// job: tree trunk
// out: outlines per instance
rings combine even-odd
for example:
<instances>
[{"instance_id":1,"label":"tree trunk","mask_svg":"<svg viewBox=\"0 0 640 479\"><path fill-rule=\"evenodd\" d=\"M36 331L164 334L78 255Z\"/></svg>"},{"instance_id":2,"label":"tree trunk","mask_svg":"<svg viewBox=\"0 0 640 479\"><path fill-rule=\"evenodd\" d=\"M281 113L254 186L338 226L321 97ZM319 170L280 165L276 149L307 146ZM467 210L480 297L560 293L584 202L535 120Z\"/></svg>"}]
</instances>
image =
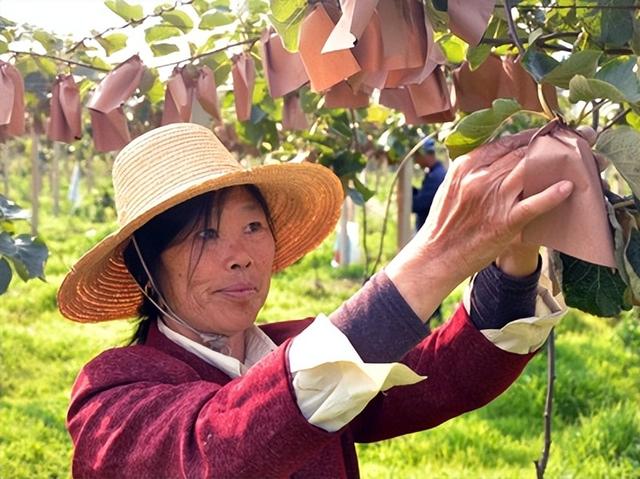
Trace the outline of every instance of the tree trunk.
<instances>
[{"instance_id":1,"label":"tree trunk","mask_svg":"<svg viewBox=\"0 0 640 479\"><path fill-rule=\"evenodd\" d=\"M37 133L34 130L31 135L31 170L32 175L31 190L32 213L31 224L32 235L38 235L39 205L40 179L39 150L39 138Z\"/></svg>"},{"instance_id":2,"label":"tree trunk","mask_svg":"<svg viewBox=\"0 0 640 479\"><path fill-rule=\"evenodd\" d=\"M398 178L397 195L398 212L397 215L397 251L401 249L408 243L412 236L411 214L412 204L412 184L411 184L413 169L413 161L409 159L400 173Z\"/></svg>"}]
</instances>

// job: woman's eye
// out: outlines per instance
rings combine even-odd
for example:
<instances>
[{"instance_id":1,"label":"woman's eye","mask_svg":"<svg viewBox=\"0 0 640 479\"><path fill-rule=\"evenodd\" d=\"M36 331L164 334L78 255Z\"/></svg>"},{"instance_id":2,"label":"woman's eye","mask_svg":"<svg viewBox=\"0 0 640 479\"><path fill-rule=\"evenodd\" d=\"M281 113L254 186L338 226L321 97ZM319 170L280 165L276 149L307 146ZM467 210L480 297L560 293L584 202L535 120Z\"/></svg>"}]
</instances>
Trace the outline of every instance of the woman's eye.
<instances>
[{"instance_id":1,"label":"woman's eye","mask_svg":"<svg viewBox=\"0 0 640 479\"><path fill-rule=\"evenodd\" d=\"M218 238L218 231L212 228L208 228L198 233L198 237L201 239L205 240L216 239Z\"/></svg>"},{"instance_id":2,"label":"woman's eye","mask_svg":"<svg viewBox=\"0 0 640 479\"><path fill-rule=\"evenodd\" d=\"M249 232L253 232L260 231L263 227L262 223L257 221L256 222L252 222L248 224L247 228Z\"/></svg>"}]
</instances>

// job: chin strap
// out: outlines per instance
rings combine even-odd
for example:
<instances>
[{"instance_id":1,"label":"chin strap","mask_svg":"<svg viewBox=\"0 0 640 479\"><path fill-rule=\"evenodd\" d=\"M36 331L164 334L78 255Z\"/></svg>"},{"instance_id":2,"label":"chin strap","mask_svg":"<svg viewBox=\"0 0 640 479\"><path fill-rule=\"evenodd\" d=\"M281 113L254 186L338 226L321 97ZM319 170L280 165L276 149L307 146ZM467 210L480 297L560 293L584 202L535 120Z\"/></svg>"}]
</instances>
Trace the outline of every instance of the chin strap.
<instances>
[{"instance_id":1,"label":"chin strap","mask_svg":"<svg viewBox=\"0 0 640 479\"><path fill-rule=\"evenodd\" d=\"M229 339L228 336L200 331L192 326L176 314L162 295L153 278L144 260L134 234L133 233L132 238L133 244L139 259L148 278L150 285L157 295L161 304L167 307L165 308L153 299L149 293L136 282L143 294L163 315L160 319L162 320L169 319L177 323L186 328L198 336L205 345L211 349L227 354L228 344Z\"/></svg>"}]
</instances>

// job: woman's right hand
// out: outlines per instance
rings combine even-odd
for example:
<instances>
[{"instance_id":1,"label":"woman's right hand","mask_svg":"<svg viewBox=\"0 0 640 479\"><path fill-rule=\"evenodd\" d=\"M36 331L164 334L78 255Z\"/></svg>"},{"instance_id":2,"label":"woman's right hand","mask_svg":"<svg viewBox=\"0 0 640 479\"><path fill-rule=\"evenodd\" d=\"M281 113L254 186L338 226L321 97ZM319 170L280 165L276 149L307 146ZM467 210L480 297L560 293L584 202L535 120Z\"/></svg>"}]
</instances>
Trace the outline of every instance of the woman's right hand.
<instances>
[{"instance_id":1,"label":"woman's right hand","mask_svg":"<svg viewBox=\"0 0 640 479\"><path fill-rule=\"evenodd\" d=\"M385 268L387 274L419 317L427 319L442 300L463 280L488 265L511 244L527 223L558 205L571 194L573 183L562 181L527 199L521 199L526 147L534 132L528 131L499 139L453 161L444 181L437 193L425 224L411 241Z\"/></svg>"}]
</instances>

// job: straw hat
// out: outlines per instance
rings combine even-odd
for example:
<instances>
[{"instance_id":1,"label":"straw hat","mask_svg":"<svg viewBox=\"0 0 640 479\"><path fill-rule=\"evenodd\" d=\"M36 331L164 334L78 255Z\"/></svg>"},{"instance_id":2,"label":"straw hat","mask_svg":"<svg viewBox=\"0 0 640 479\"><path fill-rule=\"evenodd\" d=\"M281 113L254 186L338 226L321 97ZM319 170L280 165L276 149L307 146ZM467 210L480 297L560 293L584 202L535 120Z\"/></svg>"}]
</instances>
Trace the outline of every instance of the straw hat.
<instances>
[{"instance_id":1,"label":"straw hat","mask_svg":"<svg viewBox=\"0 0 640 479\"><path fill-rule=\"evenodd\" d=\"M343 198L340 180L328 169L315 163L266 165L245 170L209 129L190 123L177 123L155 129L133 140L118 154L113 167L113 179L119 229L104 239L81 257L65 278L58 292L58 305L64 317L81 322L94 322L135 317L143 297L135 281L126 268L122 254L132 233L158 214L178 204L203 193L235 185L254 184L260 189L268 204L275 228L276 248L273 270L278 271L291 264L319 245L333 229L338 219Z\"/></svg>"}]
</instances>

